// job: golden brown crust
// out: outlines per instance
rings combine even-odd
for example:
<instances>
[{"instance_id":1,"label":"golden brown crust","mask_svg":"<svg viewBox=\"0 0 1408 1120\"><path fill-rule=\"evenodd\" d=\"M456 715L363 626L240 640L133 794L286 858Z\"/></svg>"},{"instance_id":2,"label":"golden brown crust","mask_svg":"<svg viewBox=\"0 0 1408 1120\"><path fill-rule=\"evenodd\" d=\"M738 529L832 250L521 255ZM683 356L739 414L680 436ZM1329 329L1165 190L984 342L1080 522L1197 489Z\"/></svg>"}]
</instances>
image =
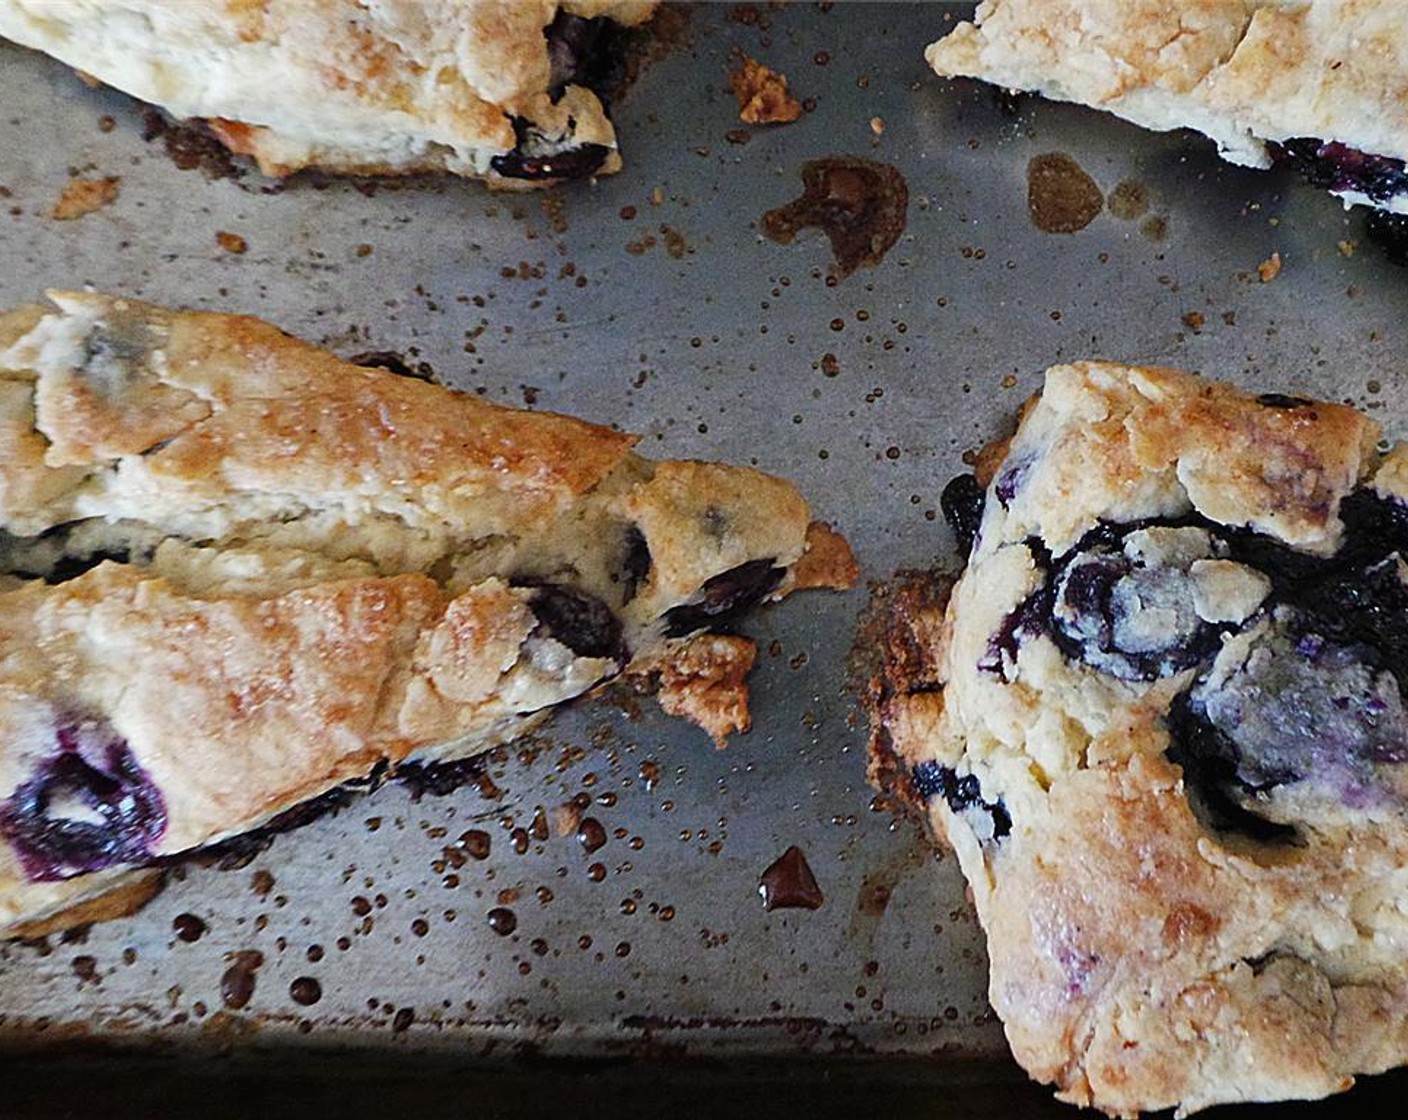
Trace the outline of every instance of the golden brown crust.
<instances>
[{"instance_id":1,"label":"golden brown crust","mask_svg":"<svg viewBox=\"0 0 1408 1120\"><path fill-rule=\"evenodd\" d=\"M153 899L164 888L166 873L163 869L146 869L124 874L116 885L104 888L100 893L71 904L47 916L19 923L6 930L6 936L23 939L37 939L82 926L132 915Z\"/></svg>"},{"instance_id":2,"label":"golden brown crust","mask_svg":"<svg viewBox=\"0 0 1408 1120\"><path fill-rule=\"evenodd\" d=\"M802 103L790 92L785 76L745 55L729 76L730 86L738 102L740 119L747 124L774 124L789 123L798 119L803 111Z\"/></svg>"},{"instance_id":3,"label":"golden brown crust","mask_svg":"<svg viewBox=\"0 0 1408 1120\"><path fill-rule=\"evenodd\" d=\"M859 576L859 564L846 539L829 524L822 522L812 522L808 527L806 537L806 552L796 565L794 589L822 588L844 590L854 585Z\"/></svg>"},{"instance_id":4,"label":"golden brown crust","mask_svg":"<svg viewBox=\"0 0 1408 1120\"><path fill-rule=\"evenodd\" d=\"M0 8L0 35L52 54L90 76L185 118L205 119L230 150L253 157L266 175L283 176L309 166L351 175L447 171L519 188L618 169L614 130L597 95L559 67L573 62L578 44L571 29L555 53L546 33L560 14L632 25L649 18L655 4L641 0L591 0L560 5L552 0L382 0L369 4L340 0L273 0L253 6L240 0L193 0L175 5L152 0L13 0ZM579 164L554 173L550 159L525 170L518 162L578 152ZM585 147L600 148L591 167L579 162Z\"/></svg>"},{"instance_id":5,"label":"golden brown crust","mask_svg":"<svg viewBox=\"0 0 1408 1120\"><path fill-rule=\"evenodd\" d=\"M1212 137L1230 160L1264 166L1269 162L1264 142L1304 137L1338 141L1369 154L1408 159L1408 10L1394 0L1305 0L1289 4L1263 0L1201 0L1177 4L1141 0L985 0L975 17L929 47L926 58L941 75L968 76L1101 108L1156 130L1192 127Z\"/></svg>"},{"instance_id":6,"label":"golden brown crust","mask_svg":"<svg viewBox=\"0 0 1408 1120\"><path fill-rule=\"evenodd\" d=\"M1319 1097L1408 1058L1408 1030L1400 1024L1408 983L1400 946L1408 931L1401 912L1408 843L1395 763L1374 774L1385 794L1349 793L1326 777L1346 733L1317 722L1309 691L1299 721L1312 729L1318 777L1284 775L1247 800L1264 824L1205 807L1216 786L1187 737L1185 703L1207 704L1215 667L1296 610L1295 587L1246 569L1273 547L1299 556L1290 566L1340 562L1342 501L1355 490L1403 499L1401 449L1380 460L1374 423L1344 406L1274 396L1262 399L1173 371L1081 363L1053 369L995 471L969 569L944 605L943 584L891 592L884 666L869 689L874 715L872 777L909 802L926 800L931 826L958 854L989 942L991 999L1020 1063L1065 1099L1120 1115L1171 1107L1187 1112L1221 1102ZM1115 596L1057 583L1083 555L1096 555L1094 573L1115 562L1105 540L1140 541L1140 566L1175 565L1206 581L1190 601L1222 627L1205 656L1135 671L1109 650L1191 649L1198 636L1176 639L1168 584L1140 583L1143 605L1116 615ZM1055 611L1083 611L1109 627L1130 624L1131 610L1164 612L1163 630L1067 630L1055 638ZM1208 540L1246 541L1245 525L1265 544L1221 553ZM1214 560L1168 559L1201 540ZM1315 638L1296 657L1318 657Z\"/></svg>"},{"instance_id":7,"label":"golden brown crust","mask_svg":"<svg viewBox=\"0 0 1408 1120\"><path fill-rule=\"evenodd\" d=\"M807 544L809 510L790 485L756 471L702 462L649 462L632 453L633 437L563 416L516 411L383 370L359 368L248 317L177 311L92 294L65 294L43 315L26 308L0 323L0 489L0 563L0 836L0 931L61 909L107 881L105 857L26 857L14 813L34 813L32 789L75 749L88 766L124 764L161 797L159 827L142 839L144 858L169 857L256 826L291 806L385 763L465 757L520 733L550 709L631 667L660 677L668 709L696 718L716 739L748 726L744 676L753 659L750 641L690 635L710 622L709 581L762 570L770 579L728 593L778 597L790 591ZM827 537L831 587L844 582L845 543Z\"/></svg>"}]
</instances>

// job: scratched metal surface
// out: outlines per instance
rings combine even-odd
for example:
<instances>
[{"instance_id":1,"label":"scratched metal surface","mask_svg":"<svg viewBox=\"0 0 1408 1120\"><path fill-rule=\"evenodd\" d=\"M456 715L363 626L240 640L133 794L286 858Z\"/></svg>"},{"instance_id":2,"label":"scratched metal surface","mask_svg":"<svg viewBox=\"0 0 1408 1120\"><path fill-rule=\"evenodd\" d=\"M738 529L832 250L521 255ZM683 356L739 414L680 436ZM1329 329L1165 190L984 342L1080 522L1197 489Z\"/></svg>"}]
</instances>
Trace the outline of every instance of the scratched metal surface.
<instances>
[{"instance_id":1,"label":"scratched metal surface","mask_svg":"<svg viewBox=\"0 0 1408 1120\"><path fill-rule=\"evenodd\" d=\"M430 363L444 381L510 403L566 411L642 433L645 454L746 461L790 477L855 544L868 583L951 556L952 540L936 514L938 490L1060 358L1099 356L1182 365L1264 388L1353 400L1402 433L1408 279L1364 241L1361 219L1287 177L1224 167L1201 140L1149 134L1076 108L1023 100L1012 114L985 87L933 79L919 52L945 26L945 6L860 4L764 10L764 27L737 21L721 4L693 8L680 44L644 72L617 110L625 173L549 196L492 196L474 183L413 183L397 189L209 177L177 166L142 134L142 109L38 56L0 46L0 303L30 300L46 287L85 285L158 301L255 313L343 353L391 349ZM873 809L864 778L864 728L845 668L866 587L844 596L804 595L760 613L750 627L765 652L754 678L755 730L716 753L699 732L622 698L578 706L490 767L497 797L473 786L417 801L393 785L284 837L241 870L190 867L138 916L96 927L77 942L0 946L0 1034L13 1047L78 1037L247 1048L365 1043L411 1051L596 1057L669 1048L701 1056L855 1052L1003 1061L1002 1035L985 1007L983 950L954 861L929 854L912 827ZM797 195L802 161L843 152L895 163L910 187L908 230L882 263L829 288L820 234L781 248L758 235L760 213ZM1131 178L1148 186L1149 212L1130 221L1105 213L1074 235L1041 234L1026 218L1026 161L1050 150L1071 154L1106 192ZM725 77L736 48L779 68L816 107L793 126L753 130L744 145ZM803 848L827 898L818 911L763 911L757 875L791 843ZM590 855L571 836L533 835L532 820L583 793L610 840ZM121 177L114 203L74 222L47 216L71 173ZM224 1007L220 980L237 951L263 954L247 1006ZM444 852L475 827L493 837L487 860ZM208 928L194 943L176 938L172 920L189 913ZM296 1003L290 985L305 977L321 986L316 1003ZM1279 251L1281 276L1262 284L1255 267ZM496 933L486 915L502 905L517 928ZM242 255L221 248L218 231L246 238Z\"/></svg>"}]
</instances>

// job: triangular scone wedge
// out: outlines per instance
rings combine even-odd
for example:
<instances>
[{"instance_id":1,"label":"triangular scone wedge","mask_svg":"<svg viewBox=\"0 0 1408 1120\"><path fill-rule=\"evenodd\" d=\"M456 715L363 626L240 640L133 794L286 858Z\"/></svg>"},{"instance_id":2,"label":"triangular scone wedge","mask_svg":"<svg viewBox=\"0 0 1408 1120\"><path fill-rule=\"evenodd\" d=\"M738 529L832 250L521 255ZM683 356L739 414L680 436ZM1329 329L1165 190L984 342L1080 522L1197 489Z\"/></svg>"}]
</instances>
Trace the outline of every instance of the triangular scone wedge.
<instances>
[{"instance_id":1,"label":"triangular scone wedge","mask_svg":"<svg viewBox=\"0 0 1408 1120\"><path fill-rule=\"evenodd\" d=\"M231 151L254 157L264 173L278 177L308 167L343 173L378 174L445 171L505 186L532 186L618 170L621 164L612 123L591 83L607 70L613 27L640 24L652 14L652 0L264 0L3 0L0 4L0 36L56 57L91 77L180 117L204 120Z\"/></svg>"},{"instance_id":2,"label":"triangular scone wedge","mask_svg":"<svg viewBox=\"0 0 1408 1120\"><path fill-rule=\"evenodd\" d=\"M519 734L557 705L627 672L664 680L670 708L693 715L717 738L747 723L746 645L708 632L746 607L804 585L846 585L855 564L788 483L747 468L637 457L632 437L567 417L508 409L410 377L352 365L253 318L175 311L94 294L54 293L55 309L27 308L0 319L0 913L0 933L31 928L121 881L121 873L254 828L297 803L384 766L464 758Z\"/></svg>"},{"instance_id":3,"label":"triangular scone wedge","mask_svg":"<svg viewBox=\"0 0 1408 1120\"><path fill-rule=\"evenodd\" d=\"M1160 0L984 0L973 17L927 48L926 59L940 75L974 77L1005 87L1096 107L1157 131L1191 127L1212 138L1228 161L1259 167L1285 161L1350 204L1360 203L1399 213L1408 212L1408 7L1399 0L1203 0L1173 4Z\"/></svg>"},{"instance_id":4,"label":"triangular scone wedge","mask_svg":"<svg viewBox=\"0 0 1408 1120\"><path fill-rule=\"evenodd\" d=\"M1185 1113L1220 1103L1320 1097L1349 1087L1354 1077L1408 1062L1408 448L1379 452L1377 424L1354 408L1275 393L1258 395L1171 370L1082 361L1053 368L985 485L960 478L945 492L945 507L971 539L966 570L946 600L904 588L891 597L895 625L875 688L875 777L916 804L956 853L988 940L991 996L1018 1062L1066 1100L1122 1116L1173 1108Z\"/></svg>"}]
</instances>

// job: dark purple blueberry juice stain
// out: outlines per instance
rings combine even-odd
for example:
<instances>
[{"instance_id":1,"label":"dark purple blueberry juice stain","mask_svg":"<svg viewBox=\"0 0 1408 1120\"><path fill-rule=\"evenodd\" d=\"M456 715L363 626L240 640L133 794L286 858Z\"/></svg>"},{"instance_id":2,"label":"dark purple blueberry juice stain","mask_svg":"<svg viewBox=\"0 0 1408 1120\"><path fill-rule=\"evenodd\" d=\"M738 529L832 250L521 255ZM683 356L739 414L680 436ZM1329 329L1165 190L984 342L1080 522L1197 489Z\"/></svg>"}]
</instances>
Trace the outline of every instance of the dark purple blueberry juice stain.
<instances>
[{"instance_id":1,"label":"dark purple blueberry juice stain","mask_svg":"<svg viewBox=\"0 0 1408 1120\"><path fill-rule=\"evenodd\" d=\"M786 569L775 566L775 558L752 560L711 578L703 584L699 601L672 608L665 613L666 637L681 637L705 628L716 628L732 621L749 608L763 600L780 586L786 574Z\"/></svg>"},{"instance_id":2,"label":"dark purple blueberry juice stain","mask_svg":"<svg viewBox=\"0 0 1408 1120\"><path fill-rule=\"evenodd\" d=\"M59 880L121 864L146 861L167 828L165 800L137 762L127 742L103 721L90 720L61 722L56 731L58 754L42 760L0 808L0 833L14 849L27 876L32 880Z\"/></svg>"},{"instance_id":3,"label":"dark purple blueberry juice stain","mask_svg":"<svg viewBox=\"0 0 1408 1120\"><path fill-rule=\"evenodd\" d=\"M824 902L824 896L804 854L799 847L792 845L761 874L759 882L759 892L766 910L787 909L817 910Z\"/></svg>"},{"instance_id":4,"label":"dark purple blueberry juice stain","mask_svg":"<svg viewBox=\"0 0 1408 1120\"><path fill-rule=\"evenodd\" d=\"M1006 463L993 481L993 493L1004 509L1008 509L1025 483L1033 464L1029 459L1012 463Z\"/></svg>"},{"instance_id":5,"label":"dark purple blueberry juice stain","mask_svg":"<svg viewBox=\"0 0 1408 1120\"><path fill-rule=\"evenodd\" d=\"M1408 191L1408 174L1403 160L1364 152L1339 142L1307 138L1295 138L1271 145L1273 158L1297 171L1312 185L1334 191L1351 191L1360 193L1377 203L1385 203Z\"/></svg>"},{"instance_id":6,"label":"dark purple blueberry juice stain","mask_svg":"<svg viewBox=\"0 0 1408 1120\"><path fill-rule=\"evenodd\" d=\"M911 779L918 794L926 800L941 796L953 813L963 813L975 810L986 814L991 821L991 838L998 842L1010 834L1012 826L1011 817L1003 801L988 802L984 798L979 779L974 774L960 775L952 768L931 761L918 763L911 771Z\"/></svg>"},{"instance_id":7,"label":"dark purple blueberry juice stain","mask_svg":"<svg viewBox=\"0 0 1408 1120\"><path fill-rule=\"evenodd\" d=\"M475 757L442 762L408 762L398 765L392 775L394 781L408 789L413 800L418 801L428 794L434 796L446 796L468 784L478 784L489 777L483 757Z\"/></svg>"}]
</instances>

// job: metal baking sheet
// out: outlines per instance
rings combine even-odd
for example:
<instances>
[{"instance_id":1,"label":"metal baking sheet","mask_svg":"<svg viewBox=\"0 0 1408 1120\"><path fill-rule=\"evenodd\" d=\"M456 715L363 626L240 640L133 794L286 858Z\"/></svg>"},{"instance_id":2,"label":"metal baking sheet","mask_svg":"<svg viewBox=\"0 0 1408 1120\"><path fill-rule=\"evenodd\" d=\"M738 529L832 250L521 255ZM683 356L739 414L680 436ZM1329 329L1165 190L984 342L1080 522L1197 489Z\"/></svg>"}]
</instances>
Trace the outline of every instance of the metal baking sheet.
<instances>
[{"instance_id":1,"label":"metal baking sheet","mask_svg":"<svg viewBox=\"0 0 1408 1120\"><path fill-rule=\"evenodd\" d=\"M1371 410L1389 431L1404 432L1408 277L1365 240L1362 218L1286 175L1228 167L1196 136L1151 134L1091 112L932 77L920 53L967 5L695 5L614 111L627 165L617 176L540 195L491 194L477 184L436 181L376 185L218 177L179 167L144 131L144 109L40 56L0 45L0 303L80 285L168 303L254 313L344 354L393 349L447 382L503 403L569 412L641 434L644 454L748 462L791 478L857 548L863 585L847 595L805 594L760 612L749 626L764 652L753 678L755 728L716 752L703 734L622 693L563 712L539 737L493 757L486 782L418 800L394 784L288 835L237 870L190 865L141 914L65 939L0 946L0 1041L39 1050L77 1038L176 1049L374 1046L389 1053L564 1057L857 1055L1003 1065L1007 1051L986 1002L983 945L954 860L931 853L914 828L873 804L864 773L865 724L848 674L857 620L873 589L902 568L953 564L953 542L938 513L938 491L1060 359L1095 356L1183 366L1269 390L1342 398ZM814 230L784 248L760 236L761 213L799 195L802 162L840 153L894 164L909 183L908 228L882 262L829 287L827 242ZM1027 218L1027 161L1049 151L1067 153L1109 194L1120 183L1142 184L1148 209L1132 219L1104 211L1078 233L1043 234ZM794 125L742 127L726 76L739 51L783 71L811 108ZM826 897L818 910L764 911L757 876L792 844L803 849ZM77 221L53 221L49 210L72 176L119 178L117 199ZM554 809L577 797L609 837L595 854L553 829ZM221 978L261 955L246 1004L231 1008ZM491 835L488 859L468 857L468 830ZM1275 253L1284 266L1270 283L1256 269Z\"/></svg>"}]
</instances>

